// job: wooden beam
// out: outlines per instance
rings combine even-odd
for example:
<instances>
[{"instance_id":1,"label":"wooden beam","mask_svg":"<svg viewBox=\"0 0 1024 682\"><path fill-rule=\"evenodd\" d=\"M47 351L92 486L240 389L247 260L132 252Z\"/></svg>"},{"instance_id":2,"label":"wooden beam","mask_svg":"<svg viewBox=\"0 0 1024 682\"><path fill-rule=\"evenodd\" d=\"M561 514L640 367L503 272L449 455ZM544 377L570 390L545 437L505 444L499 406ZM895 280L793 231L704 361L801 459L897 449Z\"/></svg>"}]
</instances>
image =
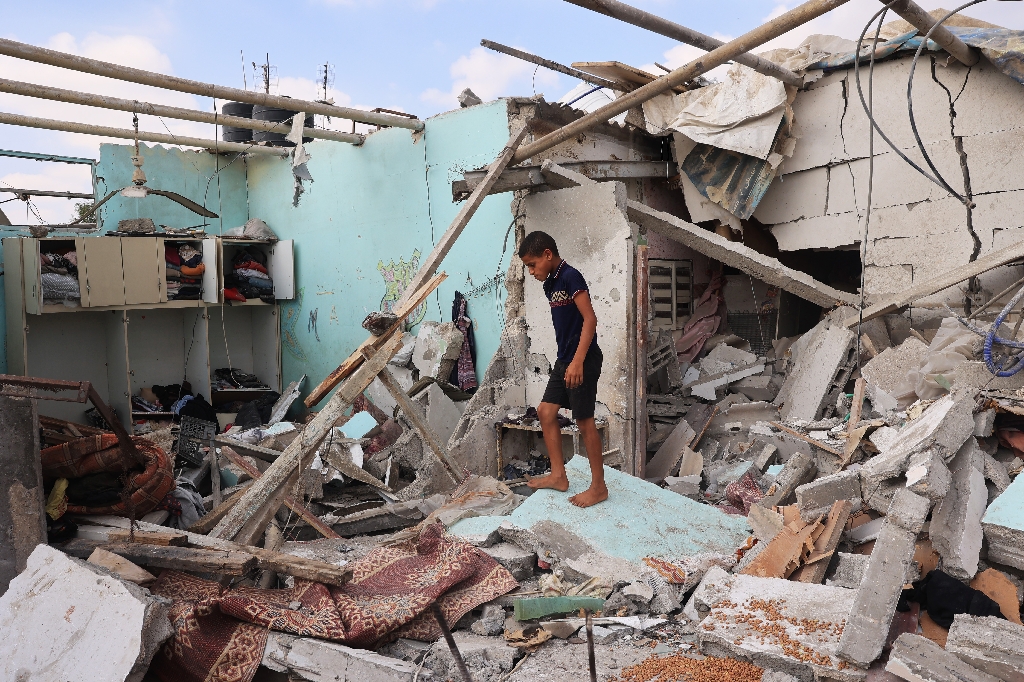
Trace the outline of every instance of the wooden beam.
<instances>
[{"instance_id":1,"label":"wooden beam","mask_svg":"<svg viewBox=\"0 0 1024 682\"><path fill-rule=\"evenodd\" d=\"M509 164L519 146L529 131L529 125L511 136L508 143L497 157L488 167L487 174L463 205L453 221L434 247L408 286L399 302L400 305L434 275L441 263L465 228L502 173Z\"/></svg>"},{"instance_id":2,"label":"wooden beam","mask_svg":"<svg viewBox=\"0 0 1024 682\"><path fill-rule=\"evenodd\" d=\"M316 387L307 397L304 402L308 409L318 404L327 394L362 363L364 359L362 352L367 349L377 350L401 328L405 321L448 276L444 273L440 273L419 289L407 302L396 305L394 313L398 319L385 333L379 336L372 336L366 340L335 370Z\"/></svg>"},{"instance_id":3,"label":"wooden beam","mask_svg":"<svg viewBox=\"0 0 1024 682\"><path fill-rule=\"evenodd\" d=\"M635 444L633 462L626 462L631 466L633 474L640 478L645 478L646 470L648 430L647 391L648 318L650 297L649 288L649 276L648 247L645 243L637 246L635 282L636 291L635 306L636 311L635 374L635 401L634 412Z\"/></svg>"},{"instance_id":4,"label":"wooden beam","mask_svg":"<svg viewBox=\"0 0 1024 682\"><path fill-rule=\"evenodd\" d=\"M934 294L998 267L1024 259L1024 241L1021 241L941 274L909 289L886 297L878 303L864 308L862 318L865 322L883 315L896 312L927 296ZM858 324L860 316L852 315L843 322L846 327L851 328Z\"/></svg>"},{"instance_id":5,"label":"wooden beam","mask_svg":"<svg viewBox=\"0 0 1024 682\"><path fill-rule=\"evenodd\" d=\"M181 531L188 536L189 544L193 546L245 552L255 556L258 562L257 567L263 570L271 570L281 574L341 587L349 580L353 569L256 547L243 546L233 542L186 531ZM96 525L127 529L131 522L126 518L109 515L81 517ZM166 531L166 527L139 521L136 528L146 531Z\"/></svg>"},{"instance_id":6,"label":"wooden beam","mask_svg":"<svg viewBox=\"0 0 1024 682\"><path fill-rule=\"evenodd\" d=\"M165 532L135 531L133 535L128 531L118 529L110 532L108 536L108 541L112 543L125 543L132 542L136 543L163 546L171 546L182 547L187 545L187 537L184 533L176 532Z\"/></svg>"},{"instance_id":7,"label":"wooden beam","mask_svg":"<svg viewBox=\"0 0 1024 682\"><path fill-rule=\"evenodd\" d=\"M342 538L334 530L306 508L302 502L289 495L284 498L284 504L325 537L331 539L338 539ZM256 482L263 474L230 447L222 446L221 451L229 460L244 471Z\"/></svg>"},{"instance_id":8,"label":"wooden beam","mask_svg":"<svg viewBox=\"0 0 1024 682\"><path fill-rule=\"evenodd\" d=\"M187 529L189 532L203 534L209 533L223 517L241 498L244 488L233 492L224 500L220 506L214 508L204 516ZM247 487L251 486L252 482L248 481L242 485Z\"/></svg>"},{"instance_id":9,"label":"wooden beam","mask_svg":"<svg viewBox=\"0 0 1024 682\"><path fill-rule=\"evenodd\" d=\"M427 446L436 455L442 466L453 480L460 485L466 480L467 476L449 454L445 445L429 425L425 415L417 404L413 402L401 388L388 369L384 366L378 377L399 405L406 416L412 424L420 433Z\"/></svg>"},{"instance_id":10,"label":"wooden beam","mask_svg":"<svg viewBox=\"0 0 1024 682\"><path fill-rule=\"evenodd\" d=\"M211 536L222 539L232 540L239 536L245 524L273 504L267 504L286 483L293 473L300 474L306 461L311 459L327 435L337 422L345 417L344 413L380 372L401 347L403 338L399 335L393 335L373 357L361 366L343 383L321 411L316 416L288 446L284 452L250 488L246 490L241 499L211 532Z\"/></svg>"},{"instance_id":11,"label":"wooden beam","mask_svg":"<svg viewBox=\"0 0 1024 682\"><path fill-rule=\"evenodd\" d=\"M65 544L65 551L75 556L86 554L87 558L96 548L100 548L129 560L136 564L160 568L237 576L246 575L258 567L257 559L250 553L220 549L151 545L135 543L106 543L76 538Z\"/></svg>"},{"instance_id":12,"label":"wooden beam","mask_svg":"<svg viewBox=\"0 0 1024 682\"><path fill-rule=\"evenodd\" d=\"M790 435L843 459L844 453L835 449L820 441L792 429L782 424L775 422L769 422L770 425L783 431Z\"/></svg>"}]
</instances>

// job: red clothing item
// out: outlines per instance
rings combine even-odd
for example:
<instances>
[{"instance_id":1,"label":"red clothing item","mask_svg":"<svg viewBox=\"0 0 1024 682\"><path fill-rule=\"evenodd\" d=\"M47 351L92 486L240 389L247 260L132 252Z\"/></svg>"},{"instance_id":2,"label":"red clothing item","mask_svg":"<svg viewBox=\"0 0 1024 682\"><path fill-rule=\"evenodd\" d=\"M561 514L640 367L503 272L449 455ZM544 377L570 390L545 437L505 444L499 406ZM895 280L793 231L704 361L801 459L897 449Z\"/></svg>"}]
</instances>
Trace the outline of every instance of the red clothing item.
<instances>
[{"instance_id":1,"label":"red clothing item","mask_svg":"<svg viewBox=\"0 0 1024 682\"><path fill-rule=\"evenodd\" d=\"M181 259L177 249L170 246L166 246L165 249L165 261L176 266L180 267L181 263Z\"/></svg>"}]
</instances>

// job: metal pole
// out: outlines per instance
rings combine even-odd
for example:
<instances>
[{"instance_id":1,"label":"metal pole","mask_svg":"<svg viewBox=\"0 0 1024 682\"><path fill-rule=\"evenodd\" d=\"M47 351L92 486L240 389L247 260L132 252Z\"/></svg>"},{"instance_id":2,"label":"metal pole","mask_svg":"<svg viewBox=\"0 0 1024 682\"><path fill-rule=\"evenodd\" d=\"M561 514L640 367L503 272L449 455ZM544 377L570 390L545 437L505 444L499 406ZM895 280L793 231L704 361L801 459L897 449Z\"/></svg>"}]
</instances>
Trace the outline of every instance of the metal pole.
<instances>
[{"instance_id":1,"label":"metal pole","mask_svg":"<svg viewBox=\"0 0 1024 682\"><path fill-rule=\"evenodd\" d=\"M36 196L66 198L93 199L95 195L82 193L53 191L33 190L0 187L0 192L11 193L21 196Z\"/></svg>"},{"instance_id":2,"label":"metal pole","mask_svg":"<svg viewBox=\"0 0 1024 682\"><path fill-rule=\"evenodd\" d=\"M621 92L633 88L632 84L621 83L604 79L593 75L532 54L485 39L480 41L483 47L520 59L527 62L536 64L557 72L561 73L596 86Z\"/></svg>"},{"instance_id":3,"label":"metal pole","mask_svg":"<svg viewBox=\"0 0 1024 682\"><path fill-rule=\"evenodd\" d=\"M284 109L353 120L376 125L404 128L418 131L424 128L423 122L419 120L279 96L216 85L143 70L65 53L5 39L0 39L0 54L26 60L136 83L208 97L275 107Z\"/></svg>"},{"instance_id":4,"label":"metal pole","mask_svg":"<svg viewBox=\"0 0 1024 682\"><path fill-rule=\"evenodd\" d=\"M436 602L432 602L430 608L440 627L444 638L456 663L464 682L473 682L467 667L458 649L455 641L441 609Z\"/></svg>"},{"instance_id":5,"label":"metal pole","mask_svg":"<svg viewBox=\"0 0 1024 682\"><path fill-rule=\"evenodd\" d=\"M55 120L0 112L0 123L20 126L126 139L135 139L136 134L134 130ZM287 156L288 150L281 148L259 146L164 134L139 131L137 135L138 140L144 141L203 148L213 151L230 152L241 152Z\"/></svg>"},{"instance_id":6,"label":"metal pole","mask_svg":"<svg viewBox=\"0 0 1024 682\"><path fill-rule=\"evenodd\" d=\"M274 132L289 133L292 126L291 122L271 122L156 104L135 100L129 100L4 79L0 79L0 92L116 110L196 122ZM311 128L303 128L303 136L337 141L360 145L365 141L365 136L361 135Z\"/></svg>"},{"instance_id":7,"label":"metal pole","mask_svg":"<svg viewBox=\"0 0 1024 682\"><path fill-rule=\"evenodd\" d=\"M849 0L811 0L712 51L700 58L635 90L565 126L519 149L511 163L520 163L538 154L573 138L592 127L605 122L617 115L643 103L714 68L846 3Z\"/></svg>"},{"instance_id":8,"label":"metal pole","mask_svg":"<svg viewBox=\"0 0 1024 682\"><path fill-rule=\"evenodd\" d=\"M973 66L980 60L980 51L967 45L944 26L938 26L931 35L931 39L938 44L956 59L966 66ZM912 0L897 0L896 4L889 5L893 11L924 34L931 30L936 21L930 14ZM885 0L881 0L883 4L888 4Z\"/></svg>"},{"instance_id":9,"label":"metal pole","mask_svg":"<svg viewBox=\"0 0 1024 682\"><path fill-rule=\"evenodd\" d=\"M589 610L585 610L588 651L588 659L590 678L590 682L597 682L596 659L595 655L594 640L592 617L592 612Z\"/></svg>"},{"instance_id":10,"label":"metal pole","mask_svg":"<svg viewBox=\"0 0 1024 682\"><path fill-rule=\"evenodd\" d=\"M97 160L80 157L70 157L58 155L26 152L0 149L0 156L26 159L40 161L44 161L61 162L71 164L95 165Z\"/></svg>"},{"instance_id":11,"label":"metal pole","mask_svg":"<svg viewBox=\"0 0 1024 682\"><path fill-rule=\"evenodd\" d=\"M722 41L658 16L615 0L565 0L573 4L673 39L709 52L723 45ZM770 61L749 53L736 56L733 60L758 72L797 87L803 85L803 77Z\"/></svg>"}]
</instances>

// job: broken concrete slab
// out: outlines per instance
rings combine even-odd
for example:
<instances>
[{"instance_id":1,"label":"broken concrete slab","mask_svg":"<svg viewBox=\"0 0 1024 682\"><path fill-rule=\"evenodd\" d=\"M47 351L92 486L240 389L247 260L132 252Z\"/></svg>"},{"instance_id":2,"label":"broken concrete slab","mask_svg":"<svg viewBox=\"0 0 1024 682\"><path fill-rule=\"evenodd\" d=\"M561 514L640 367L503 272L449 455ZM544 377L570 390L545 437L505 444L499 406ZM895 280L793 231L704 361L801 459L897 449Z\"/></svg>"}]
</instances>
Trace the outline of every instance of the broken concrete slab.
<instances>
[{"instance_id":1,"label":"broken concrete slab","mask_svg":"<svg viewBox=\"0 0 1024 682\"><path fill-rule=\"evenodd\" d=\"M842 471L831 475L822 477L797 487L795 493L801 516L807 522L828 512L837 500L860 500L861 496L860 477L856 471Z\"/></svg>"},{"instance_id":2,"label":"broken concrete slab","mask_svg":"<svg viewBox=\"0 0 1024 682\"><path fill-rule=\"evenodd\" d=\"M262 663L266 667L277 672L287 673L288 679L298 682L359 682L412 681L417 678L417 666L401 660L319 639L296 637L278 632L270 632Z\"/></svg>"},{"instance_id":3,"label":"broken concrete slab","mask_svg":"<svg viewBox=\"0 0 1024 682\"><path fill-rule=\"evenodd\" d=\"M945 648L965 662L986 673L1006 682L1024 682L1024 627L996 617L976 617L964 614L957 614L950 629Z\"/></svg>"},{"instance_id":4,"label":"broken concrete slab","mask_svg":"<svg viewBox=\"0 0 1024 682\"><path fill-rule=\"evenodd\" d=\"M906 474L906 487L914 493L928 498L934 502L942 500L949 490L952 480L952 474L944 463L941 451L933 448L915 454L910 457Z\"/></svg>"},{"instance_id":5,"label":"broken concrete slab","mask_svg":"<svg viewBox=\"0 0 1024 682\"><path fill-rule=\"evenodd\" d=\"M970 665L925 637L905 632L899 636L893 645L885 670L905 680L915 682L999 682L998 678L991 676Z\"/></svg>"},{"instance_id":6,"label":"broken concrete slab","mask_svg":"<svg viewBox=\"0 0 1024 682\"><path fill-rule=\"evenodd\" d=\"M1024 570L1024 475L1018 474L1009 487L990 504L982 519L982 525L988 549L988 560Z\"/></svg>"},{"instance_id":7,"label":"broken concrete slab","mask_svg":"<svg viewBox=\"0 0 1024 682\"><path fill-rule=\"evenodd\" d=\"M447 381L454 363L458 358L463 342L463 333L452 323L441 323L429 320L421 323L412 356L412 362L419 371L421 378L428 376Z\"/></svg>"},{"instance_id":8,"label":"broken concrete slab","mask_svg":"<svg viewBox=\"0 0 1024 682\"><path fill-rule=\"evenodd\" d=\"M811 455L801 452L797 452L787 461L773 483L766 492L765 497L757 503L762 507L769 508L782 505L793 495L798 487L813 480L817 470L814 459Z\"/></svg>"},{"instance_id":9,"label":"broken concrete slab","mask_svg":"<svg viewBox=\"0 0 1024 682\"><path fill-rule=\"evenodd\" d=\"M994 433L995 419L997 413L995 409L986 409L978 412L974 415L975 423L975 436L984 438L991 437Z\"/></svg>"},{"instance_id":10,"label":"broken concrete slab","mask_svg":"<svg viewBox=\"0 0 1024 682\"><path fill-rule=\"evenodd\" d=\"M537 560L536 553L525 550L516 545L509 543L499 543L492 546L484 547L483 551L508 570L517 581L527 580L533 575Z\"/></svg>"},{"instance_id":11,"label":"broken concrete slab","mask_svg":"<svg viewBox=\"0 0 1024 682\"><path fill-rule=\"evenodd\" d=\"M91 680L141 682L159 646L173 634L168 614L170 602L132 583L120 580L102 568L74 558L45 545L39 545L30 555L25 570L11 582L8 590L0 600L0 680Z\"/></svg>"},{"instance_id":12,"label":"broken concrete slab","mask_svg":"<svg viewBox=\"0 0 1024 682\"><path fill-rule=\"evenodd\" d=\"M998 461L990 454L983 452L984 470L985 478L993 484L998 494L1000 494L1006 490L1012 482L1006 465Z\"/></svg>"},{"instance_id":13,"label":"broken concrete slab","mask_svg":"<svg viewBox=\"0 0 1024 682\"><path fill-rule=\"evenodd\" d=\"M629 200L626 204L628 218L643 227L685 245L712 259L720 261L768 284L776 286L824 308L829 309L840 303L859 305L859 297L835 289L815 280L805 273L786 267L776 259L759 253L740 243L730 241L722 236L676 217L653 209L637 201Z\"/></svg>"},{"instance_id":14,"label":"broken concrete slab","mask_svg":"<svg viewBox=\"0 0 1024 682\"><path fill-rule=\"evenodd\" d=\"M624 473L605 467L605 476L610 502L587 508L576 507L569 502L569 497L588 488L591 480L590 466L584 457L574 457L566 466L570 487L567 493L545 489L536 491L505 519L511 530L520 529L534 538L519 537L517 543L529 549L536 549L541 558L547 550L560 561L559 566L587 577L598 576L612 578L611 573L602 573L602 564L610 571L619 571L615 559L635 568L629 581L635 580L644 557L689 557L701 552L733 553L749 535L745 518L728 515L716 508L697 502ZM643 520L645 532L625 532L629 528L635 528L639 519ZM515 535L503 526L501 532L506 539Z\"/></svg>"},{"instance_id":15,"label":"broken concrete slab","mask_svg":"<svg viewBox=\"0 0 1024 682\"><path fill-rule=\"evenodd\" d=\"M862 554L852 554L839 552L837 556L836 568L832 578L826 580L826 585L858 590L862 583L870 556Z\"/></svg>"},{"instance_id":16,"label":"broken concrete slab","mask_svg":"<svg viewBox=\"0 0 1024 682\"><path fill-rule=\"evenodd\" d=\"M757 356L751 353L724 343L720 343L711 350L699 363L702 374L709 376L718 374L751 365L757 361Z\"/></svg>"},{"instance_id":17,"label":"broken concrete slab","mask_svg":"<svg viewBox=\"0 0 1024 682\"><path fill-rule=\"evenodd\" d=\"M761 374L765 368L765 362L757 362L750 365L726 370L722 372L698 379L695 383L683 386L685 396L686 391L696 397L712 401L717 399L717 390L749 376Z\"/></svg>"},{"instance_id":18,"label":"broken concrete slab","mask_svg":"<svg viewBox=\"0 0 1024 682\"><path fill-rule=\"evenodd\" d=\"M797 364L787 377L774 402L778 405L783 419L788 421L801 419L812 421L831 416L834 411L837 399L846 384L856 360L856 337L854 333L826 318L805 335L808 340L802 344Z\"/></svg>"},{"instance_id":19,"label":"broken concrete slab","mask_svg":"<svg viewBox=\"0 0 1024 682\"><path fill-rule=\"evenodd\" d=\"M753 531L756 538L761 542L766 543L771 541L782 529L784 525L784 519L783 515L769 509L756 505L752 505L747 516L747 520Z\"/></svg>"},{"instance_id":20,"label":"broken concrete slab","mask_svg":"<svg viewBox=\"0 0 1024 682\"><path fill-rule=\"evenodd\" d=\"M909 371L919 368L927 353L927 345L914 337L910 337L899 345L885 350L865 364L861 369L862 375L869 384L876 387L893 398L899 398L894 393L897 386L904 381Z\"/></svg>"},{"instance_id":21,"label":"broken concrete slab","mask_svg":"<svg viewBox=\"0 0 1024 682\"><path fill-rule=\"evenodd\" d=\"M702 654L733 657L794 676L799 679L864 680L865 673L844 663L837 655L844 623L852 612L856 591L842 588L800 583L779 579L730 574L712 569L695 592L693 608L697 613L706 612L697 629ZM801 626L808 621L816 622L813 628Z\"/></svg>"},{"instance_id":22,"label":"broken concrete slab","mask_svg":"<svg viewBox=\"0 0 1024 682\"><path fill-rule=\"evenodd\" d=\"M40 456L39 427L35 401L31 399L0 396L0 460L0 471L4 472L0 486L0 595L4 594L10 581L26 567L28 559L37 545L46 543L46 521L43 509L45 504Z\"/></svg>"},{"instance_id":23,"label":"broken concrete slab","mask_svg":"<svg viewBox=\"0 0 1024 682\"><path fill-rule=\"evenodd\" d=\"M978 563L984 535L982 519L986 511L988 493L984 477L984 454L973 435L962 447L950 463L951 481L947 494L939 502L933 514L929 530L933 546L943 559L943 570L958 579L971 579L977 573Z\"/></svg>"},{"instance_id":24,"label":"broken concrete slab","mask_svg":"<svg viewBox=\"0 0 1024 682\"><path fill-rule=\"evenodd\" d=\"M472 545L483 548L490 547L500 541L499 527L507 518L498 516L479 516L461 519L449 528L450 533L459 537Z\"/></svg>"},{"instance_id":25,"label":"broken concrete slab","mask_svg":"<svg viewBox=\"0 0 1024 682\"><path fill-rule=\"evenodd\" d=\"M731 385L731 389L742 394L753 401L765 401L769 402L775 399L778 393L779 388L773 381L771 376L757 375L744 378L737 382Z\"/></svg>"},{"instance_id":26,"label":"broken concrete slab","mask_svg":"<svg viewBox=\"0 0 1024 682\"><path fill-rule=\"evenodd\" d=\"M646 465L645 474L647 478L656 479L663 479L678 471L677 466L687 452L692 452L689 447L696 434L691 426L685 421L680 421L671 432L666 440L658 449L654 456ZM694 456L690 455L691 462Z\"/></svg>"},{"instance_id":27,"label":"broken concrete slab","mask_svg":"<svg viewBox=\"0 0 1024 682\"><path fill-rule=\"evenodd\" d=\"M424 391L427 403L426 408L427 423L439 438L441 443L447 444L452 435L455 431L465 409L466 403L457 403L450 399L438 384L433 383Z\"/></svg>"},{"instance_id":28,"label":"broken concrete slab","mask_svg":"<svg viewBox=\"0 0 1024 682\"><path fill-rule=\"evenodd\" d=\"M844 629L837 652L840 657L856 665L866 668L881 655L900 594L913 560L915 544L931 506L928 499L901 488L896 493L869 560L862 585L857 591L854 606Z\"/></svg>"},{"instance_id":29,"label":"broken concrete slab","mask_svg":"<svg viewBox=\"0 0 1024 682\"><path fill-rule=\"evenodd\" d=\"M492 604L488 604L483 607L482 611L481 618L473 623L470 629L476 634L484 636L495 636L501 634L505 628L506 614L504 608L498 605Z\"/></svg>"}]
</instances>

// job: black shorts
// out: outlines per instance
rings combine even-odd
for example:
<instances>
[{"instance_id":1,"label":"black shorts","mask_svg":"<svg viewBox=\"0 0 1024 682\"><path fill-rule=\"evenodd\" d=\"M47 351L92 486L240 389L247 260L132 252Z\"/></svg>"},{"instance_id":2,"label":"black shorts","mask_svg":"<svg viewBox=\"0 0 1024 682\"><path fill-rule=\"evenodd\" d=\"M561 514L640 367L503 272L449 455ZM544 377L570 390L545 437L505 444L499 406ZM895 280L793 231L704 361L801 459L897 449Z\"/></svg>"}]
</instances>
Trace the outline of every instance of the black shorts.
<instances>
[{"instance_id":1,"label":"black shorts","mask_svg":"<svg viewBox=\"0 0 1024 682\"><path fill-rule=\"evenodd\" d=\"M550 374L548 383L541 402L557 404L564 408L571 408L575 420L589 419L594 417L598 382L601 372L603 360L603 356L599 348L594 347L588 353L584 361L582 384L574 389L567 388L564 382L564 376L567 365L557 360Z\"/></svg>"}]
</instances>

